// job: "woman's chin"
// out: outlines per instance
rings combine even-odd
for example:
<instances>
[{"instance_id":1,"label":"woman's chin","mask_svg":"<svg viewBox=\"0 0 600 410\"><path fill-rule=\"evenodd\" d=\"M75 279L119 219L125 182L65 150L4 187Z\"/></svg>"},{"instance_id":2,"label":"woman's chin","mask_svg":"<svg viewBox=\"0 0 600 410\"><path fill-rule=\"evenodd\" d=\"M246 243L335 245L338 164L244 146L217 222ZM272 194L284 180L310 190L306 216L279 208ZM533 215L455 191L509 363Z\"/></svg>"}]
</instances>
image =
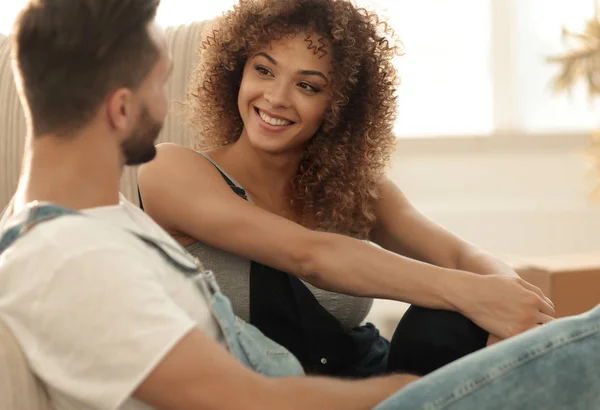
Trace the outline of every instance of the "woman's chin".
<instances>
[{"instance_id":1,"label":"woman's chin","mask_svg":"<svg viewBox=\"0 0 600 410\"><path fill-rule=\"evenodd\" d=\"M286 151L290 150L290 144L282 139L282 138L262 136L249 136L249 142L253 149L259 151L273 155L285 153Z\"/></svg>"},{"instance_id":2,"label":"woman's chin","mask_svg":"<svg viewBox=\"0 0 600 410\"><path fill-rule=\"evenodd\" d=\"M249 144L254 150L266 153L272 155L276 155L298 153L302 153L306 147L307 141L297 135L292 136L283 134L278 135L274 134L271 135L256 131L247 133L247 140Z\"/></svg>"}]
</instances>

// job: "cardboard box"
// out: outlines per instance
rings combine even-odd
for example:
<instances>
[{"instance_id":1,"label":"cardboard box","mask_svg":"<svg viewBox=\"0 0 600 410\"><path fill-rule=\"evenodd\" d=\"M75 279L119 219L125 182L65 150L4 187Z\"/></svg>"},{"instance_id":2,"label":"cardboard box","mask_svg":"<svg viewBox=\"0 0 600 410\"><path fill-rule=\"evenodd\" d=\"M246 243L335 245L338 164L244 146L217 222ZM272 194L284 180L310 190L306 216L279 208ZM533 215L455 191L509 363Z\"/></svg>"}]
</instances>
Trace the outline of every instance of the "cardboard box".
<instances>
[{"instance_id":1,"label":"cardboard box","mask_svg":"<svg viewBox=\"0 0 600 410\"><path fill-rule=\"evenodd\" d=\"M591 309L600 303L600 252L594 253L563 255L539 258L508 258L508 262L519 274L522 278L539 287L553 302L555 306L557 317L561 317L579 314Z\"/></svg>"}]
</instances>

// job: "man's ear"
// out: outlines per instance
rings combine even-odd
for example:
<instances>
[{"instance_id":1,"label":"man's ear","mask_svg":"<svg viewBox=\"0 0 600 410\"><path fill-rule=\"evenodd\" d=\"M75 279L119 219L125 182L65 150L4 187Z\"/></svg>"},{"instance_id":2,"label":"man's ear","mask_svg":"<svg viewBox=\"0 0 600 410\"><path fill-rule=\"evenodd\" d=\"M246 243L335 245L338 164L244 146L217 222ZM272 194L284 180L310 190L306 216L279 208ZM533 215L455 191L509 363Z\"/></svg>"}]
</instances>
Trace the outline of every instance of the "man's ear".
<instances>
[{"instance_id":1,"label":"man's ear","mask_svg":"<svg viewBox=\"0 0 600 410\"><path fill-rule=\"evenodd\" d=\"M108 98L106 102L107 106L107 114L110 127L119 132L125 132L129 130L134 122L135 116L133 104L133 95L130 89L122 88L112 93Z\"/></svg>"}]
</instances>

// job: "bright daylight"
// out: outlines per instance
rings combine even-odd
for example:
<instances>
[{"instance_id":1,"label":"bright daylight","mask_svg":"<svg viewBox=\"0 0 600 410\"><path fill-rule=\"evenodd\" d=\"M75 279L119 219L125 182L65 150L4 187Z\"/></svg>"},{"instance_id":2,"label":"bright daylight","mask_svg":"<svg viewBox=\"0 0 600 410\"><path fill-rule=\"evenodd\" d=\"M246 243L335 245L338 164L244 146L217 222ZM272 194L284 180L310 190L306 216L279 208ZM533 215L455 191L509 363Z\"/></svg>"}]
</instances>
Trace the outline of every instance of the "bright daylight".
<instances>
[{"instance_id":1,"label":"bright daylight","mask_svg":"<svg viewBox=\"0 0 600 410\"><path fill-rule=\"evenodd\" d=\"M600 103L600 0L3 0L0 7L0 231L0 410L262 409L585 409L600 408Z\"/></svg>"}]
</instances>

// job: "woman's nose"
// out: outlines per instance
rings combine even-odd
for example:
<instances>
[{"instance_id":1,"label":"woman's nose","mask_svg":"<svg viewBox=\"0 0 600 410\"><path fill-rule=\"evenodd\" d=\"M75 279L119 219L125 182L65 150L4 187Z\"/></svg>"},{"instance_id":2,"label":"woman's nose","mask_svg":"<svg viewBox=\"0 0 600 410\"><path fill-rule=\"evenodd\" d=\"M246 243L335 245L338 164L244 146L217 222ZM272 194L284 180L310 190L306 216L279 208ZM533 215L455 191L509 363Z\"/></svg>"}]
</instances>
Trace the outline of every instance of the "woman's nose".
<instances>
[{"instance_id":1,"label":"woman's nose","mask_svg":"<svg viewBox=\"0 0 600 410\"><path fill-rule=\"evenodd\" d=\"M290 103L289 100L289 91L287 85L282 81L273 81L265 92L264 96L266 101L270 103L274 107L288 107Z\"/></svg>"}]
</instances>

